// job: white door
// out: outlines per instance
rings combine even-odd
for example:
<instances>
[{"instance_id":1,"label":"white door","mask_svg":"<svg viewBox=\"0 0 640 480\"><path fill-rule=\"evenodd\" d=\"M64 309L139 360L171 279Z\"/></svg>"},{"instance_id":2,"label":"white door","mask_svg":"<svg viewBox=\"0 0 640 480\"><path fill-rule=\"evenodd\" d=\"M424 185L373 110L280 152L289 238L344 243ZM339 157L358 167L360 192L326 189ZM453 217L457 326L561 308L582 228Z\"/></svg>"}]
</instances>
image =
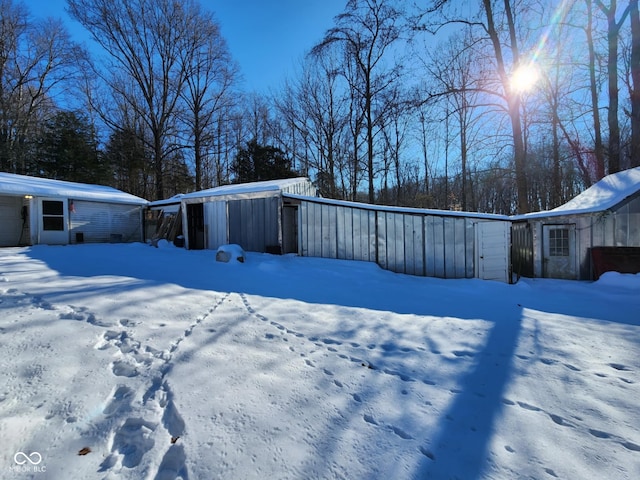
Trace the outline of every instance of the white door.
<instances>
[{"instance_id":1,"label":"white door","mask_svg":"<svg viewBox=\"0 0 640 480\"><path fill-rule=\"evenodd\" d=\"M575 251L575 225L571 224L563 224L561 225L543 225L543 277L547 278L570 279L577 279Z\"/></svg>"},{"instance_id":2,"label":"white door","mask_svg":"<svg viewBox=\"0 0 640 480\"><path fill-rule=\"evenodd\" d=\"M510 260L510 223L501 221L486 221L476 223L476 242L477 246L476 255L476 266L477 264L476 276L481 279L502 281L509 284Z\"/></svg>"},{"instance_id":3,"label":"white door","mask_svg":"<svg viewBox=\"0 0 640 480\"><path fill-rule=\"evenodd\" d=\"M68 216L68 206L67 199L38 198L39 214L39 243L44 244L69 244Z\"/></svg>"}]
</instances>

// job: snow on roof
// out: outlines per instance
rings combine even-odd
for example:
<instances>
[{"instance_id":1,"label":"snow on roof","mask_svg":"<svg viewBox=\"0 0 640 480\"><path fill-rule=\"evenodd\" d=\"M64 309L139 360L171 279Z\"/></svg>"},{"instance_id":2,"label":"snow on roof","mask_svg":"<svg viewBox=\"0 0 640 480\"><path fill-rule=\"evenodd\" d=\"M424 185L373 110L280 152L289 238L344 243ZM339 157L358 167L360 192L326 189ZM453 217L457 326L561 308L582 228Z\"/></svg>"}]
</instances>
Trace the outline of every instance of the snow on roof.
<instances>
[{"instance_id":1,"label":"snow on roof","mask_svg":"<svg viewBox=\"0 0 640 480\"><path fill-rule=\"evenodd\" d=\"M532 218L600 212L605 211L614 207L630 196L640 191L640 166L613 174L608 175L566 203L552 210L531 213L510 217L514 220L522 220Z\"/></svg>"},{"instance_id":2,"label":"snow on roof","mask_svg":"<svg viewBox=\"0 0 640 480\"><path fill-rule=\"evenodd\" d=\"M250 194L273 192L278 192L298 184L310 182L307 177L297 177L294 178L234 184L220 186L185 194L179 194L167 199L154 201L149 203L150 207L154 208L180 204L183 199L195 199L209 197L218 197L228 195L235 195L240 196Z\"/></svg>"},{"instance_id":3,"label":"snow on roof","mask_svg":"<svg viewBox=\"0 0 640 480\"><path fill-rule=\"evenodd\" d=\"M63 197L81 200L145 205L149 202L141 198L121 191L111 187L34 177L0 172L0 195L25 196L23 195Z\"/></svg>"},{"instance_id":4,"label":"snow on roof","mask_svg":"<svg viewBox=\"0 0 640 480\"><path fill-rule=\"evenodd\" d=\"M263 181L246 183L225 185L182 195L182 199L188 199L228 195L237 195L257 193L268 192L276 192L284 190L288 187L310 181L305 177L298 177L294 178Z\"/></svg>"},{"instance_id":5,"label":"snow on roof","mask_svg":"<svg viewBox=\"0 0 640 480\"><path fill-rule=\"evenodd\" d=\"M383 205L371 204L351 201L330 199L318 197L314 197L285 193L284 197L289 198L313 202L368 210L412 214L461 217L474 218L488 220L509 220L509 217L505 215L486 213L449 210L430 209L407 207L402 207Z\"/></svg>"}]
</instances>

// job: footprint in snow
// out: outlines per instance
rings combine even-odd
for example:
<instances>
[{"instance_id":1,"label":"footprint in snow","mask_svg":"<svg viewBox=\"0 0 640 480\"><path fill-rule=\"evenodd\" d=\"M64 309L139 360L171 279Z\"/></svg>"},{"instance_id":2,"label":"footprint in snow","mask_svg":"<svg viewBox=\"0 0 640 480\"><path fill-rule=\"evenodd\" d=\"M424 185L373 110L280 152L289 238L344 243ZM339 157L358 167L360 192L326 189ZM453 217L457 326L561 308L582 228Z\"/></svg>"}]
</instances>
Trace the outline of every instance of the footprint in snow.
<instances>
[{"instance_id":1,"label":"footprint in snow","mask_svg":"<svg viewBox=\"0 0 640 480\"><path fill-rule=\"evenodd\" d=\"M391 431L401 438L406 440L410 440L414 438L413 437L402 429L398 427L394 426L390 426Z\"/></svg>"},{"instance_id":2,"label":"footprint in snow","mask_svg":"<svg viewBox=\"0 0 640 480\"><path fill-rule=\"evenodd\" d=\"M122 455L122 466L129 468L134 468L140 464L144 455L154 447L154 441L149 435L156 429L156 424L146 421L141 418L128 418L115 434L111 449L112 453L116 453ZM109 456L103 463L105 470L109 468L115 460Z\"/></svg>"},{"instance_id":3,"label":"footprint in snow","mask_svg":"<svg viewBox=\"0 0 640 480\"><path fill-rule=\"evenodd\" d=\"M114 415L116 413L127 411L130 407L134 392L131 388L120 384L116 389L107 404L103 410L103 414L110 416Z\"/></svg>"},{"instance_id":4,"label":"footprint in snow","mask_svg":"<svg viewBox=\"0 0 640 480\"><path fill-rule=\"evenodd\" d=\"M139 375L137 368L125 362L121 361L114 361L112 365L112 371L115 376L126 377L130 378Z\"/></svg>"},{"instance_id":5,"label":"footprint in snow","mask_svg":"<svg viewBox=\"0 0 640 480\"><path fill-rule=\"evenodd\" d=\"M630 371L632 370L628 367L624 365L615 363L612 363L608 365L618 371Z\"/></svg>"},{"instance_id":6,"label":"footprint in snow","mask_svg":"<svg viewBox=\"0 0 640 480\"><path fill-rule=\"evenodd\" d=\"M174 444L167 451L163 457L154 480L173 480L177 478L188 478L188 474L186 466L186 454L182 445Z\"/></svg>"}]
</instances>

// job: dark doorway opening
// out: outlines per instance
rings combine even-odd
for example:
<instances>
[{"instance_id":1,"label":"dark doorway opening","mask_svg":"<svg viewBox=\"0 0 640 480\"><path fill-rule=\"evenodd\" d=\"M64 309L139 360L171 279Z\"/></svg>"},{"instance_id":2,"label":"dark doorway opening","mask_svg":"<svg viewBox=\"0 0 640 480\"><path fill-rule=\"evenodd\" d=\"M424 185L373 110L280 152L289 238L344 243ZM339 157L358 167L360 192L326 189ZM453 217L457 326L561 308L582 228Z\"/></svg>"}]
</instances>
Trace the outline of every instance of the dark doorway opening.
<instances>
[{"instance_id":1,"label":"dark doorway opening","mask_svg":"<svg viewBox=\"0 0 640 480\"><path fill-rule=\"evenodd\" d=\"M187 204L188 237L189 249L201 250L205 248L205 232L204 211L203 204Z\"/></svg>"},{"instance_id":2,"label":"dark doorway opening","mask_svg":"<svg viewBox=\"0 0 640 480\"><path fill-rule=\"evenodd\" d=\"M282 211L283 241L283 253L298 253L298 205L284 205Z\"/></svg>"}]
</instances>

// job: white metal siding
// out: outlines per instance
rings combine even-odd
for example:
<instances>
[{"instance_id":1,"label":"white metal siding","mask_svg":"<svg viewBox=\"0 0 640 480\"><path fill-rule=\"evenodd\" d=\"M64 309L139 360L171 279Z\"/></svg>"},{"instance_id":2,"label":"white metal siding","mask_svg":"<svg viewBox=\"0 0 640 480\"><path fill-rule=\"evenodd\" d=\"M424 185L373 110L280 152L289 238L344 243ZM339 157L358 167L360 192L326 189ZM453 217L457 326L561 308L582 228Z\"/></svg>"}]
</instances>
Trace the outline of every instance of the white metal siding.
<instances>
[{"instance_id":1,"label":"white metal siding","mask_svg":"<svg viewBox=\"0 0 640 480\"><path fill-rule=\"evenodd\" d=\"M114 241L131 242L142 241L141 207L136 205L114 204L73 200L73 210L70 214L70 237L72 244L77 242L77 233L83 233L83 242L92 243L106 243Z\"/></svg>"},{"instance_id":2,"label":"white metal siding","mask_svg":"<svg viewBox=\"0 0 640 480\"><path fill-rule=\"evenodd\" d=\"M482 279L509 282L510 246L510 225L508 222L493 221L489 222L478 222L476 231L477 243L477 277Z\"/></svg>"},{"instance_id":3,"label":"white metal siding","mask_svg":"<svg viewBox=\"0 0 640 480\"><path fill-rule=\"evenodd\" d=\"M22 197L5 196L7 197L0 197L0 222L2 226L0 229L0 246L19 246L23 223L21 215L22 201Z\"/></svg>"},{"instance_id":4,"label":"white metal siding","mask_svg":"<svg viewBox=\"0 0 640 480\"><path fill-rule=\"evenodd\" d=\"M227 201L213 201L204 204L204 213L207 236L207 249L217 249L222 245L229 243L228 238L227 215Z\"/></svg>"},{"instance_id":5,"label":"white metal siding","mask_svg":"<svg viewBox=\"0 0 640 480\"><path fill-rule=\"evenodd\" d=\"M300 199L300 253L305 256L371 261L376 261L383 268L399 273L445 278L472 278L480 275L505 282L509 282L510 232L510 222L499 220L481 220L471 217L398 212L393 210L361 208ZM491 229L487 226L482 268L476 271L478 240L474 232L478 223L498 225L493 231L498 237L490 235Z\"/></svg>"}]
</instances>

